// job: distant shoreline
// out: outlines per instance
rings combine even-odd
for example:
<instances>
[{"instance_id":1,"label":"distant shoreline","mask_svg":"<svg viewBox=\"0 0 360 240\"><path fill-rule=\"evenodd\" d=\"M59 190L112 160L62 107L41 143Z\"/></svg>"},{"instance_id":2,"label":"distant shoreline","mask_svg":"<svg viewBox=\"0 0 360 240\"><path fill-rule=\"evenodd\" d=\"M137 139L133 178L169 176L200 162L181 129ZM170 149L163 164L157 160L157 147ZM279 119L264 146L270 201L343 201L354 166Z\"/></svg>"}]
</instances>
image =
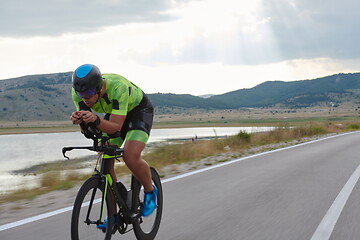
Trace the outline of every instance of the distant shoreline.
<instances>
[{"instance_id":1,"label":"distant shoreline","mask_svg":"<svg viewBox=\"0 0 360 240\"><path fill-rule=\"evenodd\" d=\"M61 126L35 126L27 125L29 126L7 127L0 127L0 135L26 134L50 133L73 132L79 131L79 127L70 125L66 126L67 125ZM208 123L203 123L181 122L175 122L177 123L154 124L153 129L168 128L182 128L205 127L237 127L253 125L251 126L258 125L258 124L231 123L222 123L218 122Z\"/></svg>"},{"instance_id":2,"label":"distant shoreline","mask_svg":"<svg viewBox=\"0 0 360 240\"><path fill-rule=\"evenodd\" d=\"M225 119L217 120L220 118L203 118L181 119L183 118L173 116L173 118L167 117L166 119L161 116L154 120L153 129L168 128L182 128L205 127L239 127L274 126L284 124L297 124L305 122L321 122L328 121L332 122L337 121L359 121L359 116L356 114L347 114L343 112L335 114L329 114L309 113L299 113L295 115L279 114L276 116L270 116L262 115L249 117L243 116L236 118L236 116L232 116ZM53 133L68 132L74 132L79 131L79 126L70 124L70 121L0 121L0 135L21 134ZM159 118L164 118L160 120Z\"/></svg>"}]
</instances>

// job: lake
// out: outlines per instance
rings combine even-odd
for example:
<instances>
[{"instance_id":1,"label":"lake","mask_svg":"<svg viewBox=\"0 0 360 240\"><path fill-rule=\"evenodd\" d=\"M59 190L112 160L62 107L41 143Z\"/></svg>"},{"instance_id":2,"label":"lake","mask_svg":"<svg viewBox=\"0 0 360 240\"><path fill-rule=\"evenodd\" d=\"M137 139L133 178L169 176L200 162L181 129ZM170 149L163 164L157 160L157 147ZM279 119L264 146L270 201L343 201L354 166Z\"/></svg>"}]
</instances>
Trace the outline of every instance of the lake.
<instances>
[{"instance_id":1,"label":"lake","mask_svg":"<svg viewBox=\"0 0 360 240\"><path fill-rule=\"evenodd\" d=\"M67 132L65 133L52 133L30 134L0 135L0 160L1 164L0 175L0 193L6 191L12 190L25 183L29 186L32 182L36 186L35 176L27 176L15 175L11 173L12 171L26 168L35 165L64 159L61 152L63 146L88 146L92 145L92 140L87 139L79 132ZM192 138L221 137L238 134L240 130L250 133L254 132L269 131L273 127L199 127L197 128L180 128L158 129L153 129L149 139L149 143L179 139L183 140L187 139L191 140ZM85 150L75 150L67 153L70 158L84 157L95 153Z\"/></svg>"}]
</instances>

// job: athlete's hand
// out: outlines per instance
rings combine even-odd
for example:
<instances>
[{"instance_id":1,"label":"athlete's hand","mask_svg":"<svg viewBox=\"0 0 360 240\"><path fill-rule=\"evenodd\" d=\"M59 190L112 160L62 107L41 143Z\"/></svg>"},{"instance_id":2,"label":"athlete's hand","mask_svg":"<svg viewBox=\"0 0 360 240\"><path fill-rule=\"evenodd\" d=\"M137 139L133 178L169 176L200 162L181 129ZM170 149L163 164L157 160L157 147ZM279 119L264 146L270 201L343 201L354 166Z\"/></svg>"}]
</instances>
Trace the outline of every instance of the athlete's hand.
<instances>
[{"instance_id":1,"label":"athlete's hand","mask_svg":"<svg viewBox=\"0 0 360 240\"><path fill-rule=\"evenodd\" d=\"M80 111L81 113L82 120L86 123L91 123L96 121L97 117L97 115L89 111Z\"/></svg>"},{"instance_id":2,"label":"athlete's hand","mask_svg":"<svg viewBox=\"0 0 360 240\"><path fill-rule=\"evenodd\" d=\"M73 123L74 124L79 124L83 121L81 111L75 111L77 112L73 112L70 118L70 119Z\"/></svg>"}]
</instances>

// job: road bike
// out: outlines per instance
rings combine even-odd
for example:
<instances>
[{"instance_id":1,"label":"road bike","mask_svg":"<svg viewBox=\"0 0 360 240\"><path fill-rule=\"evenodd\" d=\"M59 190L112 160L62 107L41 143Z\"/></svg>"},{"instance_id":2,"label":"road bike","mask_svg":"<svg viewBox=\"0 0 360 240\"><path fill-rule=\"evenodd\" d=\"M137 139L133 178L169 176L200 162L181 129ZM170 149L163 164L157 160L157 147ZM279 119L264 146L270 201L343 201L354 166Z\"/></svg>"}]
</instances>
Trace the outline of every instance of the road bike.
<instances>
[{"instance_id":1,"label":"road bike","mask_svg":"<svg viewBox=\"0 0 360 240\"><path fill-rule=\"evenodd\" d=\"M128 190L121 181L115 182L110 174L103 173L106 159L101 158L102 154L112 155L116 158L122 157L124 150L121 148L117 148L108 144L110 137L104 135L94 127L81 132L88 138L93 139L93 146L67 147L63 147L62 152L64 157L70 159L66 156L66 152L76 149L86 149L100 153L94 170L95 174L85 181L78 192L77 196L74 203L71 220L71 240L98 239L102 239L109 240L117 231L121 234L134 230L135 236L140 240L149 240L154 239L158 231L161 221L163 205L163 196L162 187L159 175L155 168L150 167L153 184L158 188L157 199L157 206L153 213L146 218L141 215L143 205L144 195L143 187L137 179L132 175L131 178L131 185ZM99 229L100 224L106 224L106 229Z\"/></svg>"}]
</instances>

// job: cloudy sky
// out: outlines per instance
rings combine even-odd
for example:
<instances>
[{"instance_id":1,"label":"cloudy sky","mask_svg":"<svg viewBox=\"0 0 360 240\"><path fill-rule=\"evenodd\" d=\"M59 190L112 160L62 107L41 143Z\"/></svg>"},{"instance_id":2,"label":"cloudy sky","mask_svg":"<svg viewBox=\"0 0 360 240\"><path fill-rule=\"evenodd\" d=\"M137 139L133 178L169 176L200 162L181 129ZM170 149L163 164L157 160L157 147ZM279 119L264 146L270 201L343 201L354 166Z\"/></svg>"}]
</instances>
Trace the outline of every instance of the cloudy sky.
<instances>
[{"instance_id":1,"label":"cloudy sky","mask_svg":"<svg viewBox=\"0 0 360 240\"><path fill-rule=\"evenodd\" d=\"M315 78L342 72L360 72L360 29L358 25L360 21L360 1L352 0L166 0L0 0L0 79L4 79L34 74L50 73L72 71L78 66L85 63L94 63L105 73L118 73L137 84L147 93L189 93L194 95L209 94L219 94L239 89L253 87L260 83L271 80L289 81Z\"/></svg>"}]
</instances>

